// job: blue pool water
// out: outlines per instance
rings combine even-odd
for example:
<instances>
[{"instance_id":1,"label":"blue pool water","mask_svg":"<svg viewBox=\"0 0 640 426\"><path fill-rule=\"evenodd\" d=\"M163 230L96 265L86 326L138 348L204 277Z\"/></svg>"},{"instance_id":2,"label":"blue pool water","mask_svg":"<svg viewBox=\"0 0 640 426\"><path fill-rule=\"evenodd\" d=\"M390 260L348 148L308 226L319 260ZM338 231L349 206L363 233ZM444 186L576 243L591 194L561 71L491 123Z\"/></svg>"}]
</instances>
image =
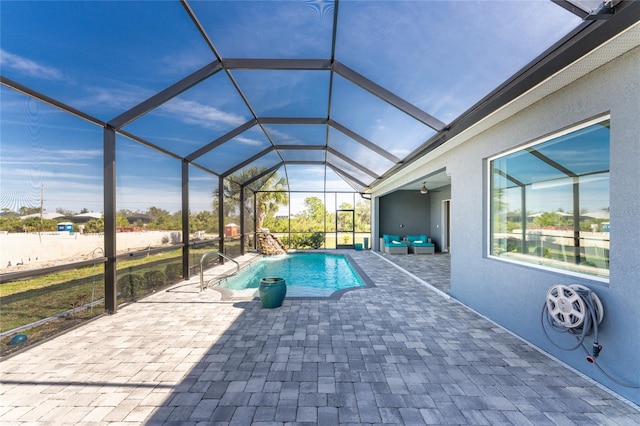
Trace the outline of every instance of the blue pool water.
<instances>
[{"instance_id":1,"label":"blue pool water","mask_svg":"<svg viewBox=\"0 0 640 426\"><path fill-rule=\"evenodd\" d=\"M261 279L265 277L279 277L285 279L287 287L287 297L327 297L336 291L353 287L364 286L364 284L352 267L345 256L326 253L295 253L293 254L264 257L260 260L241 270L237 275L221 281L218 286L232 290L258 289Z\"/></svg>"}]
</instances>

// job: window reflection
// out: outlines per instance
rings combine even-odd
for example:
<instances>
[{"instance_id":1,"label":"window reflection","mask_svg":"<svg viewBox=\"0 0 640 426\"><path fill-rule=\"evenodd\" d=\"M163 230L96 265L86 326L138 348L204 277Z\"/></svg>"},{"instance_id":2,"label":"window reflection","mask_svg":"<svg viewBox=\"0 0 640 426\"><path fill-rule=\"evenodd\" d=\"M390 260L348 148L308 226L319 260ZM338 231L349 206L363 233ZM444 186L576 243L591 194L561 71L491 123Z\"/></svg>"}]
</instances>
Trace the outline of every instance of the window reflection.
<instances>
[{"instance_id":1,"label":"window reflection","mask_svg":"<svg viewBox=\"0 0 640 426\"><path fill-rule=\"evenodd\" d=\"M549 140L494 159L490 162L491 178L491 238L490 255L603 277L609 277L609 158L610 130L609 120L585 126Z\"/></svg>"}]
</instances>

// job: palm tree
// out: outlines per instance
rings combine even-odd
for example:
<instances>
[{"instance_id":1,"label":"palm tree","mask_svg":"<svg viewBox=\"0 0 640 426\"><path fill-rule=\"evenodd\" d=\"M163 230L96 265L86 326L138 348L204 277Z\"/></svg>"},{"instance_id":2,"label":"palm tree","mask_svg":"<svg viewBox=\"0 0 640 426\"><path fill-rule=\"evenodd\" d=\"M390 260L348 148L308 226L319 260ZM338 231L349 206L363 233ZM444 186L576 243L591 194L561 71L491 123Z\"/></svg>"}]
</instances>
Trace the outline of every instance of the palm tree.
<instances>
[{"instance_id":1,"label":"palm tree","mask_svg":"<svg viewBox=\"0 0 640 426\"><path fill-rule=\"evenodd\" d=\"M276 213L280 206L288 204L289 200L288 189L286 178L278 176L277 172L273 172L260 186L260 180L256 180L256 185L250 185L256 194L256 202L255 211L257 221L256 226L257 230L261 229L265 218ZM238 183L248 182L254 177L264 172L265 168L252 167L229 176L224 182L223 189L223 214L230 217L236 210L236 202L239 202L240 186ZM214 199L213 204L214 212L218 210L220 200L218 188L214 192ZM253 218L253 212L249 207L245 205L246 213Z\"/></svg>"},{"instance_id":2,"label":"palm tree","mask_svg":"<svg viewBox=\"0 0 640 426\"><path fill-rule=\"evenodd\" d=\"M263 226L264 221L267 216L274 215L278 211L280 206L287 205L289 202L289 194L287 190L287 185L285 177L281 177L274 173L268 179L263 186L264 189L257 193L256 198L256 230L260 230Z\"/></svg>"}]
</instances>

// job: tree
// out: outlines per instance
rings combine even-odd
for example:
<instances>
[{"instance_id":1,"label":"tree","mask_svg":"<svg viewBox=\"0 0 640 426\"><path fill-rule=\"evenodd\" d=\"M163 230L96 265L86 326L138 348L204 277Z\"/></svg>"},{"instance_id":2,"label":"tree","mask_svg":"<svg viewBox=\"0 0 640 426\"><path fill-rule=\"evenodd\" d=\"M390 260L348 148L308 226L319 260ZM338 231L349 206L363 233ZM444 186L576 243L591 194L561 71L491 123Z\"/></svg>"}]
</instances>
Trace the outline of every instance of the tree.
<instances>
[{"instance_id":1,"label":"tree","mask_svg":"<svg viewBox=\"0 0 640 426\"><path fill-rule=\"evenodd\" d=\"M22 229L26 232L52 232L57 230L57 221L49 219L46 219L41 221L39 217L33 216L28 218L21 220Z\"/></svg>"},{"instance_id":2,"label":"tree","mask_svg":"<svg viewBox=\"0 0 640 426\"><path fill-rule=\"evenodd\" d=\"M355 209L356 222L355 227L356 232L370 232L371 228L370 209L370 200L366 199L362 199L356 204Z\"/></svg>"},{"instance_id":3,"label":"tree","mask_svg":"<svg viewBox=\"0 0 640 426\"><path fill-rule=\"evenodd\" d=\"M223 202L222 207L222 215L227 218L235 216L237 202L239 202L240 186L233 181L233 175L228 179L224 179L223 186L223 191L222 198ZM219 212L220 206L220 199L219 188L215 188L213 195L214 195L213 206L214 211Z\"/></svg>"},{"instance_id":4,"label":"tree","mask_svg":"<svg viewBox=\"0 0 640 426\"><path fill-rule=\"evenodd\" d=\"M256 195L256 230L262 229L266 216L275 215L280 206L288 204L289 200L285 178L273 173L266 180L259 188L260 190ZM239 202L241 186L234 182L248 182L265 171L265 168L251 167L229 176L229 178L224 180L223 189L223 215L228 218L233 217L236 210L236 206ZM219 191L216 187L214 191L214 197L213 208L215 212L219 211L220 197ZM245 212L253 219L253 211L246 206Z\"/></svg>"},{"instance_id":5,"label":"tree","mask_svg":"<svg viewBox=\"0 0 640 426\"><path fill-rule=\"evenodd\" d=\"M281 206L286 206L289 202L289 194L286 192L287 186L285 177L280 177L274 172L265 183L263 186L264 190L256 194L256 230L260 230L263 226L265 219L269 216L273 218Z\"/></svg>"},{"instance_id":6,"label":"tree","mask_svg":"<svg viewBox=\"0 0 640 426\"><path fill-rule=\"evenodd\" d=\"M337 218L337 225L339 230L350 230L354 229L353 218L351 214L340 214ZM354 210L352 204L344 202L339 206L339 210Z\"/></svg>"},{"instance_id":7,"label":"tree","mask_svg":"<svg viewBox=\"0 0 640 426\"><path fill-rule=\"evenodd\" d=\"M74 215L74 213L73 211L61 208L56 208L56 213L69 217Z\"/></svg>"},{"instance_id":8,"label":"tree","mask_svg":"<svg viewBox=\"0 0 640 426\"><path fill-rule=\"evenodd\" d=\"M565 226L569 225L573 222L567 219L557 212L544 212L539 216L534 218L532 222L535 227L544 228L554 226Z\"/></svg>"},{"instance_id":9,"label":"tree","mask_svg":"<svg viewBox=\"0 0 640 426\"><path fill-rule=\"evenodd\" d=\"M318 196L312 196L304 199L305 209L294 215L291 221L291 232L311 232L324 231L325 218L326 210L323 202Z\"/></svg>"},{"instance_id":10,"label":"tree","mask_svg":"<svg viewBox=\"0 0 640 426\"><path fill-rule=\"evenodd\" d=\"M20 216L30 215L31 214L40 213L42 208L38 207L29 207L23 206L19 208L18 212Z\"/></svg>"},{"instance_id":11,"label":"tree","mask_svg":"<svg viewBox=\"0 0 640 426\"><path fill-rule=\"evenodd\" d=\"M147 215L151 216L151 220L148 226L150 229L165 230L180 230L182 225L182 214L180 210L171 214L165 210L153 207L148 210Z\"/></svg>"},{"instance_id":12,"label":"tree","mask_svg":"<svg viewBox=\"0 0 640 426\"><path fill-rule=\"evenodd\" d=\"M85 233L99 233L104 232L104 216L99 219L94 219L89 221L85 223Z\"/></svg>"},{"instance_id":13,"label":"tree","mask_svg":"<svg viewBox=\"0 0 640 426\"><path fill-rule=\"evenodd\" d=\"M195 214L190 215L190 232L204 231L208 233L214 233L218 231L217 216L210 211L202 211Z\"/></svg>"},{"instance_id":14,"label":"tree","mask_svg":"<svg viewBox=\"0 0 640 426\"><path fill-rule=\"evenodd\" d=\"M317 196L312 196L314 197L309 197L304 200L304 204L306 208L306 212L308 212L308 216L314 224L324 224L325 208L323 201Z\"/></svg>"},{"instance_id":15,"label":"tree","mask_svg":"<svg viewBox=\"0 0 640 426\"><path fill-rule=\"evenodd\" d=\"M166 210L153 206L147 210L146 214L150 217L152 221L158 221L163 219L170 215L170 213Z\"/></svg>"},{"instance_id":16,"label":"tree","mask_svg":"<svg viewBox=\"0 0 640 426\"><path fill-rule=\"evenodd\" d=\"M116 227L119 228L129 227L130 225L126 215L121 213L117 213L116 216Z\"/></svg>"},{"instance_id":17,"label":"tree","mask_svg":"<svg viewBox=\"0 0 640 426\"><path fill-rule=\"evenodd\" d=\"M23 229L21 221L19 217L15 216L9 216L7 217L0 217L0 231L15 232L21 232Z\"/></svg>"}]
</instances>

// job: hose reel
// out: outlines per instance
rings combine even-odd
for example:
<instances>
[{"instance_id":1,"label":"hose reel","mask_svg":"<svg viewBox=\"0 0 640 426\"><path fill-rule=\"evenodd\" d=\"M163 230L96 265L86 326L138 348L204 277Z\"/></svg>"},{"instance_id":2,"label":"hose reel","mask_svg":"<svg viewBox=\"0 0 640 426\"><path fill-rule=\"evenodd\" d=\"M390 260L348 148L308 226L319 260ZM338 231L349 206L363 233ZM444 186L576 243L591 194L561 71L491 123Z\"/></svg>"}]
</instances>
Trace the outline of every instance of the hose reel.
<instances>
[{"instance_id":1,"label":"hose reel","mask_svg":"<svg viewBox=\"0 0 640 426\"><path fill-rule=\"evenodd\" d=\"M546 306L553 320L559 325L566 328L576 328L582 326L586 315L591 313L587 311L588 306L585 297L589 298L591 302L589 308L595 309L595 317L598 324L602 321L604 312L602 304L598 296L585 286L574 284L569 286L561 285L552 286L547 293Z\"/></svg>"},{"instance_id":2,"label":"hose reel","mask_svg":"<svg viewBox=\"0 0 640 426\"><path fill-rule=\"evenodd\" d=\"M568 285L553 285L548 291L545 302L542 309L541 324L544 332L548 339L558 348L569 351L577 349L582 346L587 354L586 360L593 364L606 376L614 382L622 386L636 389L640 388L640 385L631 383L615 378L601 367L596 361L603 347L598 342L598 328L604 316L604 309L601 301L597 295L586 286L576 284ZM547 331L548 327L559 333L567 333L573 335L577 340L576 345L570 348L562 347L553 340ZM594 335L591 354L583 344L586 337L592 334Z\"/></svg>"},{"instance_id":3,"label":"hose reel","mask_svg":"<svg viewBox=\"0 0 640 426\"><path fill-rule=\"evenodd\" d=\"M555 344L548 334L543 322L543 329L548 338L557 346L564 350L574 350L582 345L586 336L594 334L592 354L587 356L587 361L594 363L603 347L598 344L598 326L604 317L604 308L598 296L587 287L575 283L568 286L559 284L553 286L548 290L545 304L543 308L543 317L554 331L561 333L568 333L574 335L579 341L574 347L565 348Z\"/></svg>"}]
</instances>

